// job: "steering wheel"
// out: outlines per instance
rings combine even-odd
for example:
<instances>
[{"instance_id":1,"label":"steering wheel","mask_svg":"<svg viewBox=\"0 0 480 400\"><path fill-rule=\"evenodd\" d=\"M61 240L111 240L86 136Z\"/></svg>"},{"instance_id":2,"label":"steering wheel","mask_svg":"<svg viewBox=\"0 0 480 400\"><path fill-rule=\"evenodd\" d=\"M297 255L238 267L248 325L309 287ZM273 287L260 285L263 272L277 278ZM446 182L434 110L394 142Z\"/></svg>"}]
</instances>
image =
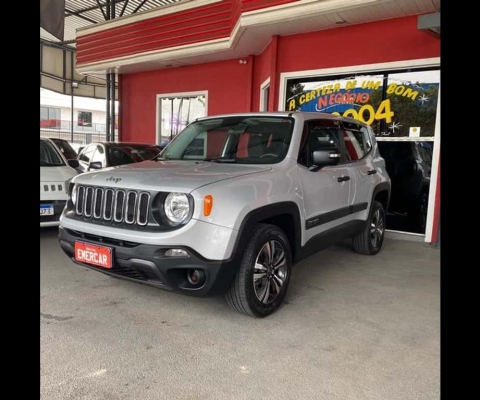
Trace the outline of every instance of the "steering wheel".
<instances>
[{"instance_id":1,"label":"steering wheel","mask_svg":"<svg viewBox=\"0 0 480 400\"><path fill-rule=\"evenodd\" d=\"M263 158L268 156L273 157L278 157L278 155L276 154L271 153L268 153L261 155L260 158Z\"/></svg>"}]
</instances>

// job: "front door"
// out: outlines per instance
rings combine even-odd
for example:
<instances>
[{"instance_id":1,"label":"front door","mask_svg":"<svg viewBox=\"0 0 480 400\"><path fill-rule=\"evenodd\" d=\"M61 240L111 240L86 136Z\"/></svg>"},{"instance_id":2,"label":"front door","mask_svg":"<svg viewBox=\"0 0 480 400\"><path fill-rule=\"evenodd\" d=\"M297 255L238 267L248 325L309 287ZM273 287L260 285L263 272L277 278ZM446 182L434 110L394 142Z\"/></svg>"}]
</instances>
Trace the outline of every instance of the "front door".
<instances>
[{"instance_id":1,"label":"front door","mask_svg":"<svg viewBox=\"0 0 480 400\"><path fill-rule=\"evenodd\" d=\"M318 234L338 226L349 221L349 203L351 182L348 172L348 168L341 163L335 166L327 166L317 171L310 170L311 164L311 155L312 151L324 148L338 151L342 153L342 161L346 160L340 136L340 130L336 121L319 119L306 122L299 154L299 167L298 171L304 207L305 228L305 234L302 240L302 246L310 239Z\"/></svg>"}]
</instances>

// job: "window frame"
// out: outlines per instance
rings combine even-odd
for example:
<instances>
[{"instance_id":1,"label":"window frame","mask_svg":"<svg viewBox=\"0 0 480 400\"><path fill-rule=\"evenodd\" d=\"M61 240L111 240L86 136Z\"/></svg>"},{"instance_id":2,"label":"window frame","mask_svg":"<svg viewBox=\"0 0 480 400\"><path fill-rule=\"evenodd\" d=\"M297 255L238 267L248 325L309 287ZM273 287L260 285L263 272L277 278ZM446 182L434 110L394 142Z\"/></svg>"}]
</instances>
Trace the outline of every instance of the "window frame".
<instances>
[{"instance_id":1,"label":"window frame","mask_svg":"<svg viewBox=\"0 0 480 400\"><path fill-rule=\"evenodd\" d=\"M93 112L91 111L86 111L78 110L77 113L77 126L92 127L93 125ZM80 122L80 114L90 114L90 121L91 122L87 123L82 122L82 124L78 123ZM83 122L83 119L82 120Z\"/></svg>"},{"instance_id":2,"label":"window frame","mask_svg":"<svg viewBox=\"0 0 480 400\"><path fill-rule=\"evenodd\" d=\"M300 161L300 156L302 151L302 144L306 140L304 136L308 135L307 130L307 125L313 121L320 121L331 120L324 118L314 118L304 121L304 125L298 153L297 158L297 164L305 168L309 168L309 166ZM348 163L346 156L346 149L344 140L343 135L339 135L339 146L338 150L340 151L341 157L340 162L335 165L340 165ZM340 132L342 128L339 127L338 131Z\"/></svg>"},{"instance_id":3,"label":"window frame","mask_svg":"<svg viewBox=\"0 0 480 400\"><path fill-rule=\"evenodd\" d=\"M364 144L370 143L368 151L363 153L365 154L362 157L356 160L350 160L343 135L339 135L339 140L340 148L338 149L341 153L341 157L340 161L337 165L354 164L362 161L372 153L373 149L373 140L374 134L371 127L362 123L355 121L355 125L360 129L353 129L350 127L346 128L346 121L339 119L340 124L339 131L345 130L354 131L360 132L364 140ZM307 125L312 121L317 121L328 120L324 118L315 118L304 121L304 125L301 139L300 146L305 141L305 135L307 135ZM300 155L302 151L302 147L299 147L297 158L297 164L302 166L308 168L309 166L300 161ZM365 132L362 132L361 128L365 128ZM368 142L366 139L365 135L368 135Z\"/></svg>"},{"instance_id":4,"label":"window frame","mask_svg":"<svg viewBox=\"0 0 480 400\"><path fill-rule=\"evenodd\" d=\"M86 146L79 155L78 160L88 164L90 164L91 160L92 157L93 159L93 156L96 150L96 145L94 144L90 144ZM89 148L93 148L92 156L88 161L84 160L86 159L80 158L85 156L85 154Z\"/></svg>"},{"instance_id":5,"label":"window frame","mask_svg":"<svg viewBox=\"0 0 480 400\"><path fill-rule=\"evenodd\" d=\"M356 125L361 128L357 129L347 128L345 125L347 121L340 121L342 125L342 129L346 131L355 131L361 133L365 144L370 142L370 147L368 152L364 152L364 155L360 158L356 160L348 160L347 156L348 153L344 139L342 134L342 140L344 144L345 150L345 157L347 161L342 164L353 164L359 162L363 160L371 154L373 149L373 142L372 137L373 131L371 127L367 125L363 124L359 122L355 122L355 126ZM367 142L364 135L368 135L370 140ZM362 132L361 127L366 128L366 132Z\"/></svg>"}]
</instances>

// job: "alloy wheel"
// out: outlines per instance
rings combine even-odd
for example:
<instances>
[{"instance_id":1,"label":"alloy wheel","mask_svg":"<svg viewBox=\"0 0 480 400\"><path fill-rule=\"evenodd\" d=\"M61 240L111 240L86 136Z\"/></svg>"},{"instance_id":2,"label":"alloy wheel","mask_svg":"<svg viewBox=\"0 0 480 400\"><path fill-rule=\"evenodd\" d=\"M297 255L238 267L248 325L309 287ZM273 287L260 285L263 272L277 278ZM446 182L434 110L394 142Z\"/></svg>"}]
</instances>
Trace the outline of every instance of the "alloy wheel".
<instances>
[{"instance_id":1,"label":"alloy wheel","mask_svg":"<svg viewBox=\"0 0 480 400\"><path fill-rule=\"evenodd\" d=\"M276 240L270 240L261 248L256 258L253 276L253 281L255 294L258 300L265 304L270 304L277 298L287 277L288 271L287 266L287 262L284 248L280 242Z\"/></svg>"}]
</instances>

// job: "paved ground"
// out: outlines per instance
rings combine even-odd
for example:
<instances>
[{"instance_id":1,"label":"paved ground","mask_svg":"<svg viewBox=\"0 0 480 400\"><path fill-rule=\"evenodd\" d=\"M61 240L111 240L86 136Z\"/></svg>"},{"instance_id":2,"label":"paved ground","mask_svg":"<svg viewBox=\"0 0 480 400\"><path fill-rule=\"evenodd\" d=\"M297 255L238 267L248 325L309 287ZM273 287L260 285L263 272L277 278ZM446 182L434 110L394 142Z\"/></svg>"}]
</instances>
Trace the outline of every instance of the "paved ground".
<instances>
[{"instance_id":1,"label":"paved ground","mask_svg":"<svg viewBox=\"0 0 480 400\"><path fill-rule=\"evenodd\" d=\"M41 396L44 400L177 399L222 399L354 400L439 399L440 375L440 272L439 251L420 243L386 240L382 253L374 257L358 256L345 246L328 249L300 263L294 271L286 304L276 313L264 320L255 320L232 312L221 298L197 299L111 278L71 263L59 249L55 229L41 231Z\"/></svg>"}]
</instances>

